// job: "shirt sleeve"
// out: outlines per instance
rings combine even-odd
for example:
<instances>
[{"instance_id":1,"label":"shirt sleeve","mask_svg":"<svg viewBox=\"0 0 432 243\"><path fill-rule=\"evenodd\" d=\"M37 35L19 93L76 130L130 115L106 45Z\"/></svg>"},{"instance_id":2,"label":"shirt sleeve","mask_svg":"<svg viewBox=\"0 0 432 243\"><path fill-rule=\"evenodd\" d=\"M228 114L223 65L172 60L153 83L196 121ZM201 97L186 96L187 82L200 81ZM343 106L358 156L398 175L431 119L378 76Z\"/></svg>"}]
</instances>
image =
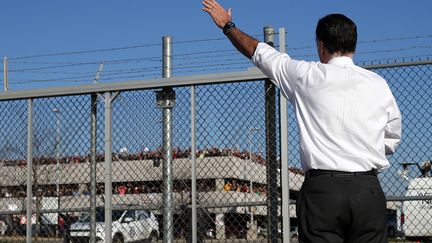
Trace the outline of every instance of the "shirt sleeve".
<instances>
[{"instance_id":1,"label":"shirt sleeve","mask_svg":"<svg viewBox=\"0 0 432 243\"><path fill-rule=\"evenodd\" d=\"M277 86L281 89L284 95L289 98L293 95L297 82L300 78L306 71L309 67L310 64L308 62L295 60L291 58L288 54L282 53L276 50L272 47L265 43L260 42L257 47L254 54L251 59L254 64L267 76L275 82Z\"/></svg>"},{"instance_id":2,"label":"shirt sleeve","mask_svg":"<svg viewBox=\"0 0 432 243\"><path fill-rule=\"evenodd\" d=\"M401 116L400 111L397 105L395 100L393 99L392 105L388 108L387 113L388 121L385 130L385 135L384 139L385 145L385 154L388 155L393 154L397 148L400 143L401 139L402 125L401 120Z\"/></svg>"}]
</instances>

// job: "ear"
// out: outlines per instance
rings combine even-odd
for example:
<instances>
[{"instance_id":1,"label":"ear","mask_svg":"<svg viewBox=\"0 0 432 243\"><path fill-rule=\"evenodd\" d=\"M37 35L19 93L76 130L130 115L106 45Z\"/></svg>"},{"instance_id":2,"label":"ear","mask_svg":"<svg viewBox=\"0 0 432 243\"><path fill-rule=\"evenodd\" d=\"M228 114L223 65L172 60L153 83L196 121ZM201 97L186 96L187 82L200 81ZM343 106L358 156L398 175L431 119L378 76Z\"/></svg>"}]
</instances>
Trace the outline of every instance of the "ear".
<instances>
[{"instance_id":1,"label":"ear","mask_svg":"<svg viewBox=\"0 0 432 243\"><path fill-rule=\"evenodd\" d=\"M318 51L320 55L323 55L325 51L324 43L322 41L318 41Z\"/></svg>"},{"instance_id":2,"label":"ear","mask_svg":"<svg viewBox=\"0 0 432 243\"><path fill-rule=\"evenodd\" d=\"M325 54L326 56L324 44L322 41L317 40L317 50L319 58L322 63L325 63L326 59L325 61Z\"/></svg>"}]
</instances>

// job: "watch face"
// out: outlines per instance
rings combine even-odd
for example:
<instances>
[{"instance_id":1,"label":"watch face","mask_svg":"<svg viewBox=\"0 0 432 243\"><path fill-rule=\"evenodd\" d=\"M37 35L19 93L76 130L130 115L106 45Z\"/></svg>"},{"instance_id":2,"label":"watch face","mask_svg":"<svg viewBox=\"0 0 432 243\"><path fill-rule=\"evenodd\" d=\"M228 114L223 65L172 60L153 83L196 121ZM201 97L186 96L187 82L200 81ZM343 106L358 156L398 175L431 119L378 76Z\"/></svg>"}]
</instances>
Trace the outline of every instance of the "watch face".
<instances>
[{"instance_id":1,"label":"watch face","mask_svg":"<svg viewBox=\"0 0 432 243\"><path fill-rule=\"evenodd\" d=\"M236 27L234 23L232 22L227 22L223 28L223 33L226 34L228 30L229 30L234 27Z\"/></svg>"}]
</instances>

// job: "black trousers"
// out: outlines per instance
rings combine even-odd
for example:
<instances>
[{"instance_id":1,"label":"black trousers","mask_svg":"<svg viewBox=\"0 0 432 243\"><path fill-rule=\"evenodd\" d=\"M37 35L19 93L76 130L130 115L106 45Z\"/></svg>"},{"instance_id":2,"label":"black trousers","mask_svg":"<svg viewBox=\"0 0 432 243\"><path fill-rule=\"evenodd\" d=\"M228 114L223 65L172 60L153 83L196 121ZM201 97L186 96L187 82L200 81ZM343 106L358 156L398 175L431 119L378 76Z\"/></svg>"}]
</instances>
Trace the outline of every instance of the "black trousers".
<instances>
[{"instance_id":1,"label":"black trousers","mask_svg":"<svg viewBox=\"0 0 432 243\"><path fill-rule=\"evenodd\" d=\"M307 173L297 201L297 210L299 237L299 243L387 243L387 229L386 200L378 179L376 175L370 174L337 172L331 173L319 170L312 173Z\"/></svg>"}]
</instances>

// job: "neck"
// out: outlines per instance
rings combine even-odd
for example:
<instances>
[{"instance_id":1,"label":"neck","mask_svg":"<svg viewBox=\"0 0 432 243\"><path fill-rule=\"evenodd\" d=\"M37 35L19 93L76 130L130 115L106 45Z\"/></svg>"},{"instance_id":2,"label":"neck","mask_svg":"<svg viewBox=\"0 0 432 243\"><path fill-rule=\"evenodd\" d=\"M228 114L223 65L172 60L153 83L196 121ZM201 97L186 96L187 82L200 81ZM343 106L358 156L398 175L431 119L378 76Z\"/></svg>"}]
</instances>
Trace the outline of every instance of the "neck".
<instances>
[{"instance_id":1,"label":"neck","mask_svg":"<svg viewBox=\"0 0 432 243\"><path fill-rule=\"evenodd\" d=\"M333 53L330 57L330 59L336 57L348 57L352 59L354 54L355 53L348 53L342 54L339 52L337 53Z\"/></svg>"},{"instance_id":2,"label":"neck","mask_svg":"<svg viewBox=\"0 0 432 243\"><path fill-rule=\"evenodd\" d=\"M320 61L323 63L328 63L332 58L339 57L348 57L352 59L353 59L353 54L355 53L345 53L343 54L339 52L331 54L330 54L327 52L326 52L321 55L320 56Z\"/></svg>"}]
</instances>

